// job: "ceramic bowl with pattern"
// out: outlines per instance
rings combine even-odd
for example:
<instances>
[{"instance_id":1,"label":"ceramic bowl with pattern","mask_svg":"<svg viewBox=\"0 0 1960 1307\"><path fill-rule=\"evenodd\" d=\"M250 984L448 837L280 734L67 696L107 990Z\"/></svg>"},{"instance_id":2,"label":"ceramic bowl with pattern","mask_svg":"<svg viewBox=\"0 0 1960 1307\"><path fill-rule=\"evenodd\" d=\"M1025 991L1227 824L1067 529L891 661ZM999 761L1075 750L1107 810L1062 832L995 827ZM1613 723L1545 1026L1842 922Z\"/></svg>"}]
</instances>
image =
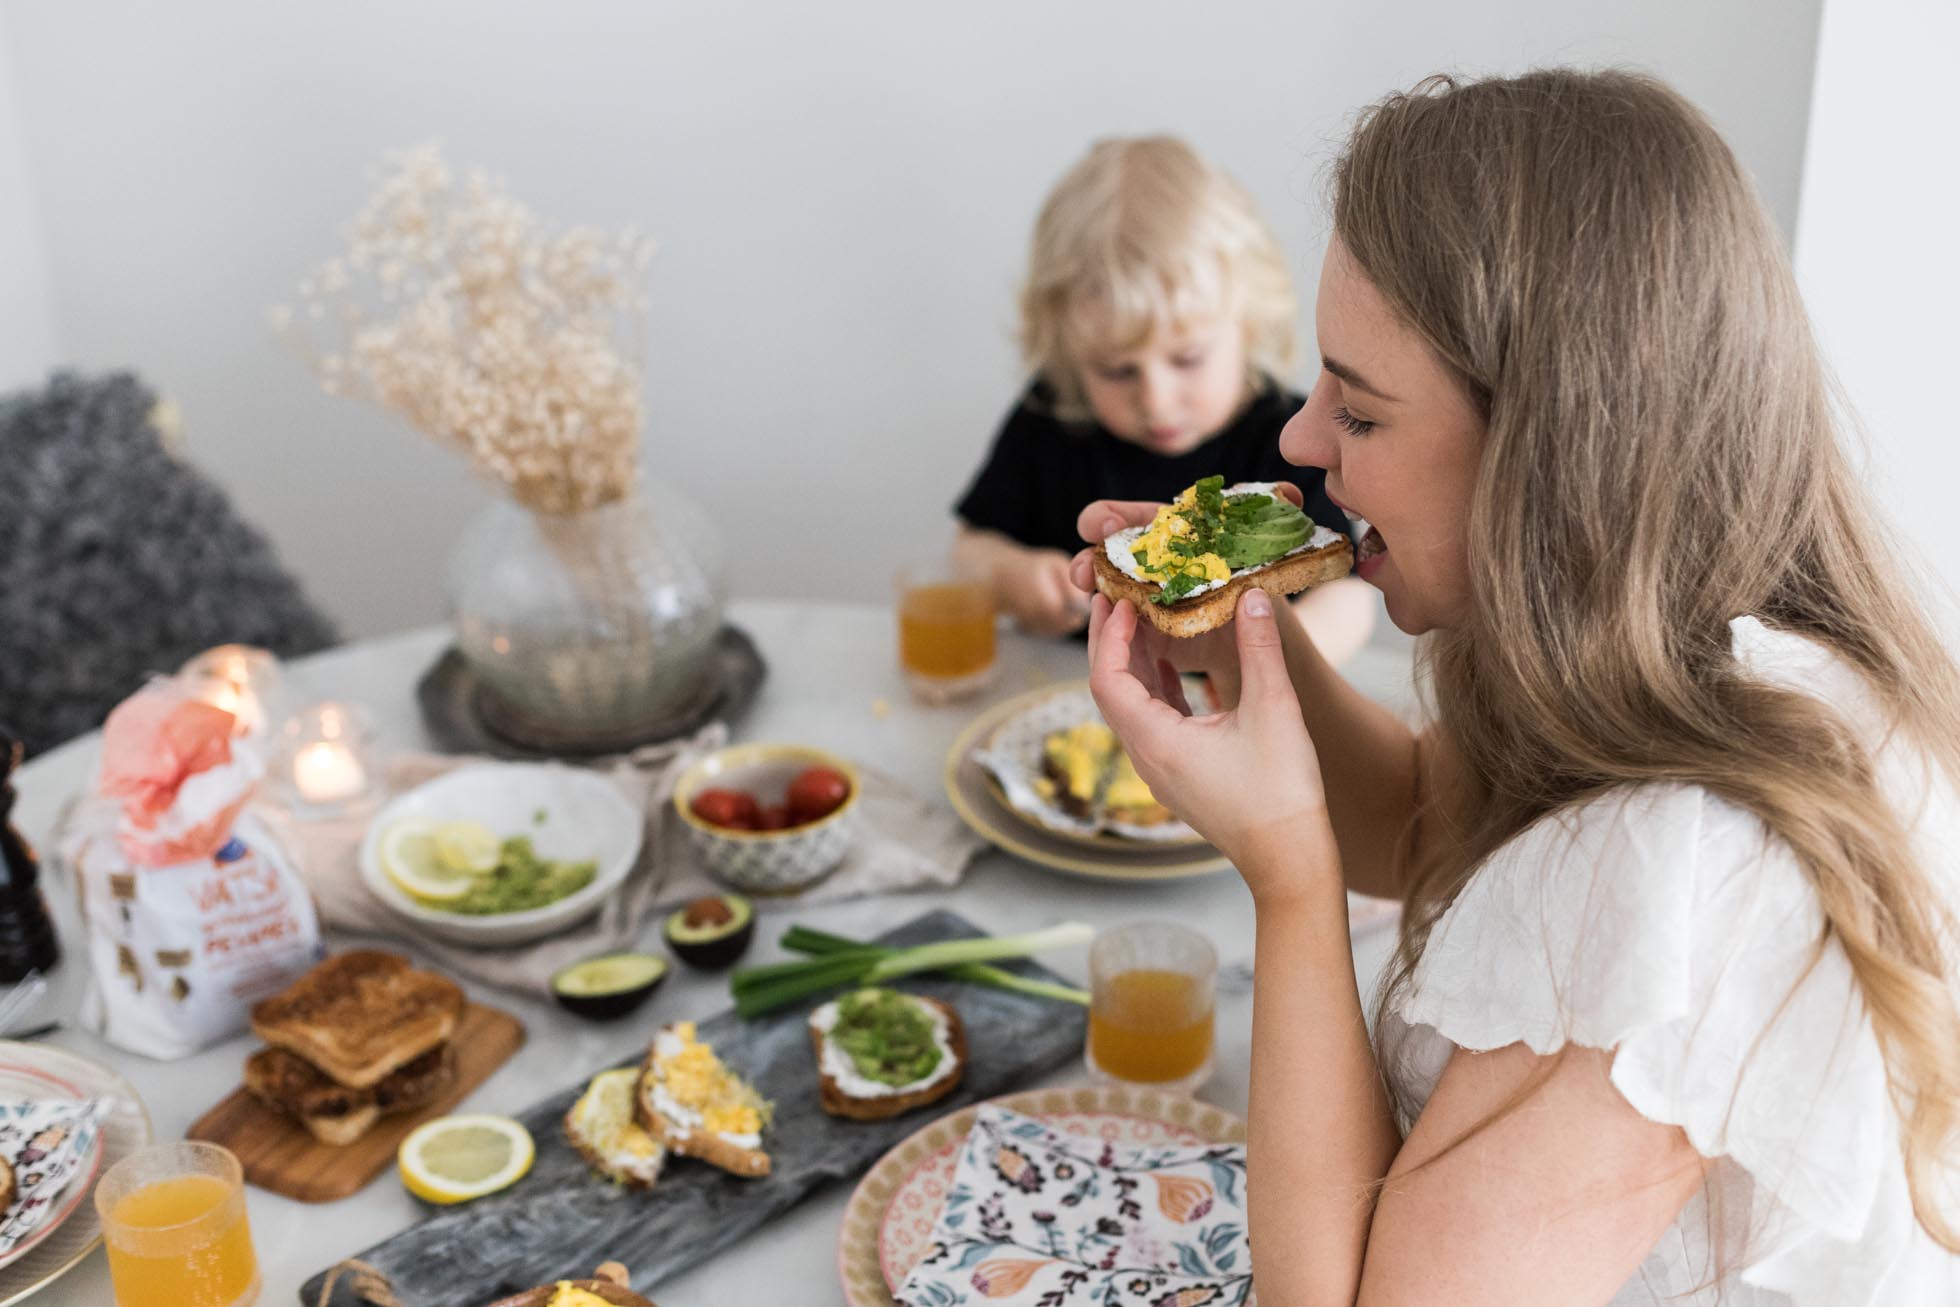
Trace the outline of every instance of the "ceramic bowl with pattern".
<instances>
[{"instance_id":1,"label":"ceramic bowl with pattern","mask_svg":"<svg viewBox=\"0 0 1960 1307\"><path fill-rule=\"evenodd\" d=\"M860 777L850 762L823 750L803 745L756 743L728 747L706 756L681 775L674 790L673 804L697 856L717 877L746 892L764 894L792 892L817 882L836 868L854 842L860 821ZM843 775L850 786L842 804L821 819L780 830L745 830L712 825L694 812L693 801L702 791L713 788L746 791L765 805L778 802L795 776L812 767L826 767Z\"/></svg>"}]
</instances>

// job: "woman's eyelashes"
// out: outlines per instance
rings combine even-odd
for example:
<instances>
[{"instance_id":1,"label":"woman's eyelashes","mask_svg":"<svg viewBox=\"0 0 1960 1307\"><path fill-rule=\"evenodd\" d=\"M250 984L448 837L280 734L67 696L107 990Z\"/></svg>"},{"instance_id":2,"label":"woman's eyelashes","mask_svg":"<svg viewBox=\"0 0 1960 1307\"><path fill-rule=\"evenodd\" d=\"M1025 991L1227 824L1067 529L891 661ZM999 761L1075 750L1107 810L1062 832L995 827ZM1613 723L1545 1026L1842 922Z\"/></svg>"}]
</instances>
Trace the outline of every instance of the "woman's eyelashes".
<instances>
[{"instance_id":1,"label":"woman's eyelashes","mask_svg":"<svg viewBox=\"0 0 1960 1307\"><path fill-rule=\"evenodd\" d=\"M1354 415L1343 405L1335 407L1332 411L1332 419L1351 436L1364 436L1374 429L1376 422L1359 418Z\"/></svg>"}]
</instances>

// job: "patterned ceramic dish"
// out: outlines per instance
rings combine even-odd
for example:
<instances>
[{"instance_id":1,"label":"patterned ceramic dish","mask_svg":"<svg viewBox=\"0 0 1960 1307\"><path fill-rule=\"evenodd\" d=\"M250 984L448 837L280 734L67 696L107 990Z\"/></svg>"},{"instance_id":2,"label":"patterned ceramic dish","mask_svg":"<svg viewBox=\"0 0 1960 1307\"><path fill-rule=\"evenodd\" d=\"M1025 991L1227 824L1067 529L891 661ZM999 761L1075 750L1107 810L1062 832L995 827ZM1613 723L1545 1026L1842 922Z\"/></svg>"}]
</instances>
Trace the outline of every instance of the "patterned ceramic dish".
<instances>
[{"instance_id":1,"label":"patterned ceramic dish","mask_svg":"<svg viewBox=\"0 0 1960 1307\"><path fill-rule=\"evenodd\" d=\"M690 767L676 782L673 805L698 856L717 876L743 891L764 894L790 892L814 883L837 867L853 842L859 822L860 779L854 766L835 755L803 745L753 743L720 749ZM693 813L691 803L700 790L729 787L765 797L781 794L796 775L808 767L826 767L843 774L850 786L842 805L821 819L783 830L747 831L714 826Z\"/></svg>"},{"instance_id":2,"label":"patterned ceramic dish","mask_svg":"<svg viewBox=\"0 0 1960 1307\"><path fill-rule=\"evenodd\" d=\"M897 1307L892 1294L924 1252L978 1106L974 1104L936 1120L898 1144L872 1167L848 1201L840 1236L837 1268L849 1307ZM992 1100L1067 1133L1133 1146L1244 1143L1245 1123L1229 1112L1186 1097L1119 1085L1021 1092Z\"/></svg>"},{"instance_id":3,"label":"patterned ceramic dish","mask_svg":"<svg viewBox=\"0 0 1960 1307\"><path fill-rule=\"evenodd\" d=\"M113 1100L109 1114L97 1126L102 1149L95 1163L96 1175L123 1157L152 1142L152 1125L137 1091L122 1076L101 1063L49 1044L0 1041L0 1067L12 1076L28 1076L40 1082L58 1082L72 1089L74 1097L99 1097ZM20 1258L0 1270L0 1307L22 1302L77 1265L101 1242L102 1225L92 1202L85 1201L93 1192L94 1176L85 1183L79 1176L73 1183L73 1202L65 1193L62 1201L70 1206L66 1217L49 1223L47 1234Z\"/></svg>"}]
</instances>

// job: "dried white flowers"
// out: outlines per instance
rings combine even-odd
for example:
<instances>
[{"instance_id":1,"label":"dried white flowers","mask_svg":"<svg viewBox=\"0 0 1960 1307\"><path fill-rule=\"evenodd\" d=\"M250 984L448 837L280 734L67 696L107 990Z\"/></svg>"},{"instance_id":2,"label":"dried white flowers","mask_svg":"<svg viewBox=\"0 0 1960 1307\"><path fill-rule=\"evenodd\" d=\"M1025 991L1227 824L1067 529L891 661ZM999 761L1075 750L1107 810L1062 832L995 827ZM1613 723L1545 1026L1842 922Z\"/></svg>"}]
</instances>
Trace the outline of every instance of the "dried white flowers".
<instances>
[{"instance_id":1,"label":"dried white flowers","mask_svg":"<svg viewBox=\"0 0 1960 1307\"><path fill-rule=\"evenodd\" d=\"M347 253L323 264L297 286L298 306L271 309L272 327L302 356L328 392L370 399L437 440L457 446L528 509L557 514L577 512L620 499L633 482L641 417L639 357L646 304L644 285L656 246L652 239L628 230L610 234L591 228L549 229L498 180L472 168L458 184L434 144L386 153L381 184L346 233Z\"/></svg>"}]
</instances>

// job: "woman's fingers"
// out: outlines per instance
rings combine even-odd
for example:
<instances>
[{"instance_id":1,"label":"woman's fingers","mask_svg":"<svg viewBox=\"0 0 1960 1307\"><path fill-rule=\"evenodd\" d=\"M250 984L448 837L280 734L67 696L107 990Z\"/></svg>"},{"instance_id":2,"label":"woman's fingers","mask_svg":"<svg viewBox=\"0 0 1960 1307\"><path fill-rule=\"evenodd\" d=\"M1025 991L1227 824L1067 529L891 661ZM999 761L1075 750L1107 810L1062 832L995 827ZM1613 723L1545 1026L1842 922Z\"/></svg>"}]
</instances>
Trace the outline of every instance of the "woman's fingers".
<instances>
[{"instance_id":1,"label":"woman's fingers","mask_svg":"<svg viewBox=\"0 0 1960 1307\"><path fill-rule=\"evenodd\" d=\"M1235 624L1241 675L1240 704L1272 708L1288 704L1297 712L1297 693L1288 675L1280 635L1274 615L1274 600L1265 591L1253 586L1241 596L1237 608Z\"/></svg>"},{"instance_id":2,"label":"woman's fingers","mask_svg":"<svg viewBox=\"0 0 1960 1307\"><path fill-rule=\"evenodd\" d=\"M1077 530L1082 539L1091 545L1099 545L1112 534L1131 526L1147 525L1153 520L1161 504L1144 501L1099 500L1085 507L1078 517Z\"/></svg>"},{"instance_id":3,"label":"woman's fingers","mask_svg":"<svg viewBox=\"0 0 1960 1307\"><path fill-rule=\"evenodd\" d=\"M1127 739L1136 738L1134 733L1160 729L1166 724L1183 720L1178 710L1158 699L1133 667L1134 644L1139 618L1130 604L1112 605L1105 597L1097 596L1092 602L1090 653L1092 694L1112 729Z\"/></svg>"}]
</instances>

